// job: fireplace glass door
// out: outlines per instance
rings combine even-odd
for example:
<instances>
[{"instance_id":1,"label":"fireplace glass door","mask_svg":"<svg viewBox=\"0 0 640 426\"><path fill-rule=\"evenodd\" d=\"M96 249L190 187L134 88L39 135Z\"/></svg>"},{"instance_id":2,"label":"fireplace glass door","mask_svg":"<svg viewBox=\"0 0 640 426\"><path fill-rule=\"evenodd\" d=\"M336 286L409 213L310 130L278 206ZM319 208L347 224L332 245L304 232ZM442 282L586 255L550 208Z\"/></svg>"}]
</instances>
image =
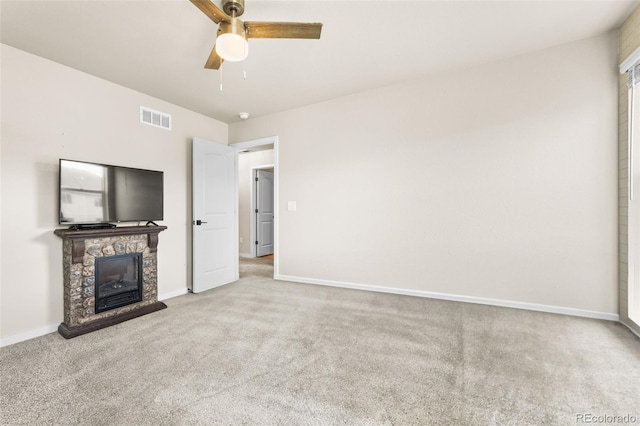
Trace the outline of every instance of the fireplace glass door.
<instances>
[{"instance_id":1,"label":"fireplace glass door","mask_svg":"<svg viewBox=\"0 0 640 426\"><path fill-rule=\"evenodd\" d=\"M131 253L129 254L96 258L95 269L95 312L98 313L141 301L142 299L142 258L141 253Z\"/></svg>"}]
</instances>

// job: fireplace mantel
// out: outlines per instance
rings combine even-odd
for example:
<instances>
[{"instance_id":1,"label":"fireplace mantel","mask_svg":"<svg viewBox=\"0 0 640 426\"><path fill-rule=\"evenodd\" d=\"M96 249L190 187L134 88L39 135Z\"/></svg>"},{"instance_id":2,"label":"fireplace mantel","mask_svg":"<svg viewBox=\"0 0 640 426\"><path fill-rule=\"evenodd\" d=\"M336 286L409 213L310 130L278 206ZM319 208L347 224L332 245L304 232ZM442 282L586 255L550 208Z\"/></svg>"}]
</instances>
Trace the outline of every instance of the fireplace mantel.
<instances>
[{"instance_id":1,"label":"fireplace mantel","mask_svg":"<svg viewBox=\"0 0 640 426\"><path fill-rule=\"evenodd\" d=\"M158 243L158 234L166 229L166 226L125 226L121 227L96 229L82 229L78 230L70 229L58 229L54 231L56 235L64 239L69 239L72 243L72 255L74 263L82 262L84 257L85 249L84 243L86 239L110 237L147 234L148 244L150 252L156 252Z\"/></svg>"},{"instance_id":2,"label":"fireplace mantel","mask_svg":"<svg viewBox=\"0 0 640 426\"><path fill-rule=\"evenodd\" d=\"M64 338L70 338L93 331L162 309L167 306L157 300L157 260L158 234L166 229L166 226L124 226L120 227L99 229L57 229L53 233L63 239L64 320L57 329ZM95 263L97 258L107 258L125 253L140 253L142 260L142 300L101 312L96 313L95 282Z\"/></svg>"}]
</instances>

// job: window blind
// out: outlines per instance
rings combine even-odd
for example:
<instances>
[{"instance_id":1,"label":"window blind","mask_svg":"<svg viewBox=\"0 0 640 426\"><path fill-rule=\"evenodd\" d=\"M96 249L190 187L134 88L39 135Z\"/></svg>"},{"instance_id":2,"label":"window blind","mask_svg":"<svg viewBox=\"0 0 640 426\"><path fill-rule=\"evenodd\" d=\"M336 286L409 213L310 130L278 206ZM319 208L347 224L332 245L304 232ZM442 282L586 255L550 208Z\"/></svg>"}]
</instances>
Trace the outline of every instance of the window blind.
<instances>
[{"instance_id":1,"label":"window blind","mask_svg":"<svg viewBox=\"0 0 640 426\"><path fill-rule=\"evenodd\" d=\"M639 84L640 84L640 61L638 61L627 71L628 77L628 85L629 89L632 89Z\"/></svg>"},{"instance_id":2,"label":"window blind","mask_svg":"<svg viewBox=\"0 0 640 426\"><path fill-rule=\"evenodd\" d=\"M640 326L640 194L637 189L640 185L640 174L638 170L640 166L640 59L636 59L635 63L627 69L628 82L628 201L627 219L628 228L628 252L627 256L628 264L628 280L627 284L628 306L628 318Z\"/></svg>"}]
</instances>

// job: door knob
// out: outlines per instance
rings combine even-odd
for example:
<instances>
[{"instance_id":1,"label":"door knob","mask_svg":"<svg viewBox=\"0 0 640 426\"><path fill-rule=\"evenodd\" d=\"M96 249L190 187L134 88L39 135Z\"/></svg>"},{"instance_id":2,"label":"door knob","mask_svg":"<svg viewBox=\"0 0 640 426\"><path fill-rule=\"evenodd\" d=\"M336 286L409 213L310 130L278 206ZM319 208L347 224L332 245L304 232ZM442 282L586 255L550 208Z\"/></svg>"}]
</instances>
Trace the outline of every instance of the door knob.
<instances>
[{"instance_id":1,"label":"door knob","mask_svg":"<svg viewBox=\"0 0 640 426\"><path fill-rule=\"evenodd\" d=\"M196 220L195 223L195 225L199 225L197 226L208 223L200 220Z\"/></svg>"}]
</instances>

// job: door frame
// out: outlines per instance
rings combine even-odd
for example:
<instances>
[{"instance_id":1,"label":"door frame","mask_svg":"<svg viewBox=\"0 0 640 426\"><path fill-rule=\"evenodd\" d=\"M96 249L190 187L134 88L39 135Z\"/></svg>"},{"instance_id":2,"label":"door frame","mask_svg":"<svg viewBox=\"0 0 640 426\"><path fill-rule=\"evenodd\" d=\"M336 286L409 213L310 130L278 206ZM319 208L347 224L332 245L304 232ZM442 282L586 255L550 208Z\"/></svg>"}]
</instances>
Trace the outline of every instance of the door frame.
<instances>
[{"instance_id":1,"label":"door frame","mask_svg":"<svg viewBox=\"0 0 640 426\"><path fill-rule=\"evenodd\" d=\"M279 139L277 135L268 137L243 141L229 144L230 147L236 148L239 152L245 150L257 147L272 146L274 153L273 159L274 179L274 267L274 278L279 275L280 248L279 229L280 206L279 201L279 156L278 145ZM256 253L254 244L251 244L251 252L254 258ZM252 235L255 235L255 224L252 220L253 226ZM254 198L252 195L252 206L255 202ZM252 192L254 190L252 184ZM256 209L254 206L252 211Z\"/></svg>"},{"instance_id":2,"label":"door frame","mask_svg":"<svg viewBox=\"0 0 640 426\"><path fill-rule=\"evenodd\" d=\"M256 174L258 170L273 169L274 171L274 210L275 208L275 168L274 164L266 164L268 165L263 165L252 167L250 171L251 175L250 208L251 217L250 224L250 237L252 242L257 241L256 215L255 211L257 207L256 202L257 194L255 180ZM250 244L250 252L251 258L257 257L257 252L255 243ZM274 251L275 249L275 221L274 223Z\"/></svg>"}]
</instances>

